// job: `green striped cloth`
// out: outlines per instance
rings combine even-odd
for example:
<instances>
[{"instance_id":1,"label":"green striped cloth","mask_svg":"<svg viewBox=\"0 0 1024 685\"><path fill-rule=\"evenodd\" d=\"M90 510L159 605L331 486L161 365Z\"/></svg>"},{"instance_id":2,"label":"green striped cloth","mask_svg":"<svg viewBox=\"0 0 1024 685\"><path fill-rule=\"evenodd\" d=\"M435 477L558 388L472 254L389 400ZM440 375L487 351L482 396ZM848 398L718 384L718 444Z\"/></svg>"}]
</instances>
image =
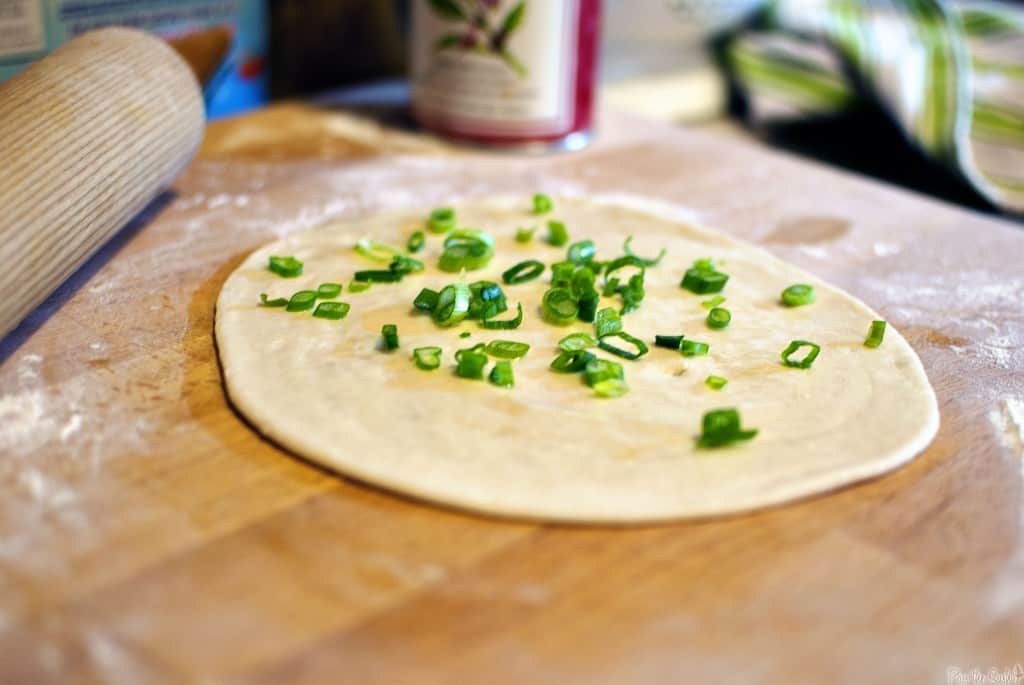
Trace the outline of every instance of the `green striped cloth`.
<instances>
[{"instance_id":1,"label":"green striped cloth","mask_svg":"<svg viewBox=\"0 0 1024 685\"><path fill-rule=\"evenodd\" d=\"M867 99L878 103L925 155L955 171L995 205L1009 212L1024 213L1024 5L929 0L773 0L748 26L726 38L722 53L733 77L744 93L752 116L761 121L839 112Z\"/></svg>"}]
</instances>

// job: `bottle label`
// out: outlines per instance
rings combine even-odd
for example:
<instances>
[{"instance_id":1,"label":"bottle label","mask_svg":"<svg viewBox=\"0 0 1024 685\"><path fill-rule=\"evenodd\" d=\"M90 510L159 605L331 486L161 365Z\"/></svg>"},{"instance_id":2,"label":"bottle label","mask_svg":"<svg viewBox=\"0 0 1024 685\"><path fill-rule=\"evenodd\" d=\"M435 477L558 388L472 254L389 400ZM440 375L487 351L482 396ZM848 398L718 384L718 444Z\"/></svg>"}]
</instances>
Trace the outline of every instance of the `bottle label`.
<instances>
[{"instance_id":1,"label":"bottle label","mask_svg":"<svg viewBox=\"0 0 1024 685\"><path fill-rule=\"evenodd\" d=\"M554 136L567 133L574 122L577 68L577 42L579 19L579 0L413 0L412 95L416 115L429 126L439 130L480 136Z\"/></svg>"}]
</instances>

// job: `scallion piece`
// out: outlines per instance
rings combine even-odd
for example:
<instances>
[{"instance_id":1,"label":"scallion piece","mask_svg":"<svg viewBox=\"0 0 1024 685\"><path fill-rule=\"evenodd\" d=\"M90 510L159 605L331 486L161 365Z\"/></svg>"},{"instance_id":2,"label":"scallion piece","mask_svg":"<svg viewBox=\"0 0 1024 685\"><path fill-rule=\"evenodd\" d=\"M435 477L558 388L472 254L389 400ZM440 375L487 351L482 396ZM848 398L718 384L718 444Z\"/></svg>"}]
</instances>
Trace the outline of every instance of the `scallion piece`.
<instances>
[{"instance_id":1,"label":"scallion piece","mask_svg":"<svg viewBox=\"0 0 1024 685\"><path fill-rule=\"evenodd\" d=\"M419 369L428 371L440 368L442 351L441 347L429 346L425 347L415 348L412 355L414 362Z\"/></svg>"},{"instance_id":2,"label":"scallion piece","mask_svg":"<svg viewBox=\"0 0 1024 685\"><path fill-rule=\"evenodd\" d=\"M558 247L566 245L569 240L569 235L564 222L552 220L547 222L547 231L548 229L547 241L550 245Z\"/></svg>"},{"instance_id":3,"label":"scallion piece","mask_svg":"<svg viewBox=\"0 0 1024 685\"><path fill-rule=\"evenodd\" d=\"M578 298L583 295L592 292L596 294L595 283L595 275L593 271L586 266L581 266L575 269L570 280L570 287L574 295Z\"/></svg>"},{"instance_id":4,"label":"scallion piece","mask_svg":"<svg viewBox=\"0 0 1024 685\"><path fill-rule=\"evenodd\" d=\"M731 320L731 312L727 309L719 307L714 307L709 312L706 321L708 326L713 329L723 329L727 327Z\"/></svg>"},{"instance_id":5,"label":"scallion piece","mask_svg":"<svg viewBox=\"0 0 1024 685\"><path fill-rule=\"evenodd\" d=\"M260 293L260 306L267 307L283 307L287 305L289 301L287 298L279 298L269 299L266 293Z\"/></svg>"},{"instance_id":6,"label":"scallion piece","mask_svg":"<svg viewBox=\"0 0 1024 685\"><path fill-rule=\"evenodd\" d=\"M597 358L593 354L581 349L582 350L563 351L551 362L550 368L557 372L568 373L572 373L581 371L585 369L588 363Z\"/></svg>"},{"instance_id":7,"label":"scallion piece","mask_svg":"<svg viewBox=\"0 0 1024 685\"><path fill-rule=\"evenodd\" d=\"M402 279L403 274L388 270L365 270L355 272L354 279L359 282L371 282L384 283L397 282Z\"/></svg>"},{"instance_id":8,"label":"scallion piece","mask_svg":"<svg viewBox=\"0 0 1024 685\"><path fill-rule=\"evenodd\" d=\"M518 284L532 280L540 276L543 272L545 267L543 263L538 260L526 260L515 265L502 273L502 279L505 284Z\"/></svg>"},{"instance_id":9,"label":"scallion piece","mask_svg":"<svg viewBox=\"0 0 1024 685\"><path fill-rule=\"evenodd\" d=\"M707 294L720 292L724 287L729 279L729 275L710 268L701 268L696 266L687 270L680 284L682 288L686 289L696 294Z\"/></svg>"},{"instance_id":10,"label":"scallion piece","mask_svg":"<svg viewBox=\"0 0 1024 685\"><path fill-rule=\"evenodd\" d=\"M399 343L398 330L396 324L384 324L381 331L385 350L393 350L399 348Z\"/></svg>"},{"instance_id":11,"label":"scallion piece","mask_svg":"<svg viewBox=\"0 0 1024 685\"><path fill-rule=\"evenodd\" d=\"M573 351L595 346L597 345L597 339L588 333L582 332L576 332L566 336L559 341L558 345L562 350L569 351Z\"/></svg>"},{"instance_id":12,"label":"scallion piece","mask_svg":"<svg viewBox=\"0 0 1024 685\"><path fill-rule=\"evenodd\" d=\"M604 269L604 275L606 287L612 278L612 274L626 267L632 267L643 270L645 267L645 261L633 255L626 255L617 258L607 263Z\"/></svg>"},{"instance_id":13,"label":"scallion piece","mask_svg":"<svg viewBox=\"0 0 1024 685\"><path fill-rule=\"evenodd\" d=\"M343 319L349 313L350 305L344 302L323 302L317 305L313 313L314 317L336 320Z\"/></svg>"},{"instance_id":14,"label":"scallion piece","mask_svg":"<svg viewBox=\"0 0 1024 685\"><path fill-rule=\"evenodd\" d=\"M586 239L572 244L568 249L567 254L567 260L576 264L584 264L592 261L596 253L596 248L594 243L591 239Z\"/></svg>"},{"instance_id":15,"label":"scallion piece","mask_svg":"<svg viewBox=\"0 0 1024 685\"><path fill-rule=\"evenodd\" d=\"M544 320L555 325L567 325L577 318L578 310L578 304L571 291L565 288L552 288L547 291L543 297L542 304L542 315Z\"/></svg>"},{"instance_id":16,"label":"scallion piece","mask_svg":"<svg viewBox=\"0 0 1024 685\"><path fill-rule=\"evenodd\" d=\"M875 320L871 324L867 337L864 342L864 346L870 348L877 348L882 344L887 325L885 321Z\"/></svg>"},{"instance_id":17,"label":"scallion piece","mask_svg":"<svg viewBox=\"0 0 1024 685\"><path fill-rule=\"evenodd\" d=\"M716 295L713 297L708 299L701 302L701 305L703 308L710 309L718 306L726 301L726 298L720 295Z\"/></svg>"},{"instance_id":18,"label":"scallion piece","mask_svg":"<svg viewBox=\"0 0 1024 685\"><path fill-rule=\"evenodd\" d=\"M442 254L439 261L439 269L448 272L457 272L463 269L474 270L485 267L490 261L494 254L494 242L492 237L485 232L473 229L461 229L452 231L445 237Z\"/></svg>"},{"instance_id":19,"label":"scallion piece","mask_svg":"<svg viewBox=\"0 0 1024 685\"><path fill-rule=\"evenodd\" d=\"M703 356L708 354L710 347L708 344L701 342L683 339L680 343L679 350L683 356Z\"/></svg>"},{"instance_id":20,"label":"scallion piece","mask_svg":"<svg viewBox=\"0 0 1024 685\"><path fill-rule=\"evenodd\" d=\"M578 302L579 307L577 317L579 320L590 323L594 321L600 300L599 296L595 289L580 295Z\"/></svg>"},{"instance_id":21,"label":"scallion piece","mask_svg":"<svg viewBox=\"0 0 1024 685\"><path fill-rule=\"evenodd\" d=\"M517 314L513 319L503 320L484 320L480 323L484 328L494 330L509 330L518 328L523 319L523 311L521 303L517 303Z\"/></svg>"},{"instance_id":22,"label":"scallion piece","mask_svg":"<svg viewBox=\"0 0 1024 685\"><path fill-rule=\"evenodd\" d=\"M409 256L397 255L396 254L389 265L389 270L393 273L403 276L410 273L421 271L424 269L424 263Z\"/></svg>"},{"instance_id":23,"label":"scallion piece","mask_svg":"<svg viewBox=\"0 0 1024 685\"><path fill-rule=\"evenodd\" d=\"M286 305L286 310L290 312L303 311L312 309L317 298L317 292L310 290L301 290L293 294Z\"/></svg>"},{"instance_id":24,"label":"scallion piece","mask_svg":"<svg viewBox=\"0 0 1024 685\"><path fill-rule=\"evenodd\" d=\"M303 268L303 263L299 260L292 256L269 256L269 270L278 275L287 278L296 277L302 274Z\"/></svg>"},{"instance_id":25,"label":"scallion piece","mask_svg":"<svg viewBox=\"0 0 1024 685\"><path fill-rule=\"evenodd\" d=\"M437 305L439 293L429 288L423 288L414 300L413 305L417 310L429 312L433 312Z\"/></svg>"},{"instance_id":26,"label":"scallion piece","mask_svg":"<svg viewBox=\"0 0 1024 685\"><path fill-rule=\"evenodd\" d=\"M533 195L532 202L533 200L533 214L543 214L549 212L553 209L553 203L550 197L545 194L538 193Z\"/></svg>"},{"instance_id":27,"label":"scallion piece","mask_svg":"<svg viewBox=\"0 0 1024 685\"><path fill-rule=\"evenodd\" d=\"M438 233L445 233L455 228L456 224L456 215L454 209L447 207L440 207L431 211L427 223L428 228L431 232Z\"/></svg>"},{"instance_id":28,"label":"scallion piece","mask_svg":"<svg viewBox=\"0 0 1024 685\"><path fill-rule=\"evenodd\" d=\"M795 284L788 287L782 292L781 297L782 304L787 307L794 307L806 305L814 302L816 298L814 290L812 286L807 284Z\"/></svg>"},{"instance_id":29,"label":"scallion piece","mask_svg":"<svg viewBox=\"0 0 1024 685\"><path fill-rule=\"evenodd\" d=\"M655 345L661 347L678 351L681 343L683 341L685 336L681 335L661 335L659 334L655 336Z\"/></svg>"},{"instance_id":30,"label":"scallion piece","mask_svg":"<svg viewBox=\"0 0 1024 685\"><path fill-rule=\"evenodd\" d=\"M598 311L596 315L594 323L596 336L599 338L616 333L622 330L621 316L615 309L608 307Z\"/></svg>"},{"instance_id":31,"label":"scallion piece","mask_svg":"<svg viewBox=\"0 0 1024 685\"><path fill-rule=\"evenodd\" d=\"M632 252L631 247L633 236L629 236L625 241L623 247L623 251L628 255L636 258L642 262L644 267L648 267L657 266L666 254L668 252L664 248L660 251L657 257L652 259L640 257Z\"/></svg>"},{"instance_id":32,"label":"scallion piece","mask_svg":"<svg viewBox=\"0 0 1024 685\"><path fill-rule=\"evenodd\" d=\"M536 226L528 228L518 227L515 233L515 241L518 243L529 243L532 239L537 227Z\"/></svg>"},{"instance_id":33,"label":"scallion piece","mask_svg":"<svg viewBox=\"0 0 1024 685\"><path fill-rule=\"evenodd\" d=\"M705 380L705 384L711 389L716 390L720 390L725 387L728 382L726 378L720 376L710 375Z\"/></svg>"},{"instance_id":34,"label":"scallion piece","mask_svg":"<svg viewBox=\"0 0 1024 685\"><path fill-rule=\"evenodd\" d=\"M626 314L636 310L645 296L644 280L646 271L642 270L640 272L631 276L626 286L620 289L623 300L623 305L621 309L621 314Z\"/></svg>"},{"instance_id":35,"label":"scallion piece","mask_svg":"<svg viewBox=\"0 0 1024 685\"><path fill-rule=\"evenodd\" d=\"M792 340L781 354L781 358L784 365L792 368L809 369L819 354L821 349L819 345L812 342L801 340ZM792 356L797 352L805 347L810 349L802 359L794 359Z\"/></svg>"},{"instance_id":36,"label":"scallion piece","mask_svg":"<svg viewBox=\"0 0 1024 685\"><path fill-rule=\"evenodd\" d=\"M469 348L457 350L454 355L456 362L460 361L463 355L471 353L476 354L485 354L486 344L481 342L476 344Z\"/></svg>"},{"instance_id":37,"label":"scallion piece","mask_svg":"<svg viewBox=\"0 0 1024 685\"><path fill-rule=\"evenodd\" d=\"M469 311L471 295L469 287L462 283L445 286L440 292L431 316L439 326L450 327L456 325L466 318Z\"/></svg>"},{"instance_id":38,"label":"scallion piece","mask_svg":"<svg viewBox=\"0 0 1024 685\"><path fill-rule=\"evenodd\" d=\"M366 282L352 281L349 286L349 293L356 293L363 292L369 289L371 284L370 282Z\"/></svg>"},{"instance_id":39,"label":"scallion piece","mask_svg":"<svg viewBox=\"0 0 1024 685\"><path fill-rule=\"evenodd\" d=\"M739 413L736 409L728 408L708 411L704 414L702 422L702 433L696 441L697 446L701 448L714 448L727 446L737 442L749 440L757 435L758 429L742 430Z\"/></svg>"},{"instance_id":40,"label":"scallion piece","mask_svg":"<svg viewBox=\"0 0 1024 685\"><path fill-rule=\"evenodd\" d=\"M331 299L338 296L342 292L343 286L340 284L327 282L319 285L317 290L318 298L323 299Z\"/></svg>"},{"instance_id":41,"label":"scallion piece","mask_svg":"<svg viewBox=\"0 0 1024 685\"><path fill-rule=\"evenodd\" d=\"M489 374L489 381L493 384L500 387L514 387L514 376L511 362L507 361L497 361Z\"/></svg>"},{"instance_id":42,"label":"scallion piece","mask_svg":"<svg viewBox=\"0 0 1024 685\"><path fill-rule=\"evenodd\" d=\"M570 287L572 283L572 279L576 269L576 265L571 262L565 261L552 264L551 269L552 274L551 279L551 283L552 287L561 288L566 288Z\"/></svg>"},{"instance_id":43,"label":"scallion piece","mask_svg":"<svg viewBox=\"0 0 1024 685\"><path fill-rule=\"evenodd\" d=\"M530 345L521 342L502 340L495 340L487 344L484 350L490 356L502 359L517 359L526 355L530 348Z\"/></svg>"},{"instance_id":44,"label":"scallion piece","mask_svg":"<svg viewBox=\"0 0 1024 685\"><path fill-rule=\"evenodd\" d=\"M596 358L589 361L584 368L586 383L592 387L596 384L605 380L614 379L623 380L624 374L621 364L610 360Z\"/></svg>"},{"instance_id":45,"label":"scallion piece","mask_svg":"<svg viewBox=\"0 0 1024 685\"><path fill-rule=\"evenodd\" d=\"M624 381L620 379L616 379L612 378L593 384L592 388L597 396L603 398L615 398L620 397L628 393L628 387Z\"/></svg>"},{"instance_id":46,"label":"scallion piece","mask_svg":"<svg viewBox=\"0 0 1024 685\"><path fill-rule=\"evenodd\" d=\"M598 341L598 346L602 349L610 353L623 358L631 360L635 360L644 355L649 351L648 346L641 340L623 331L619 331L602 337ZM617 346L608 341L612 338L618 338L633 346L636 351L631 351Z\"/></svg>"},{"instance_id":47,"label":"scallion piece","mask_svg":"<svg viewBox=\"0 0 1024 685\"><path fill-rule=\"evenodd\" d=\"M615 295L617 293L620 281L619 277L614 277L606 280L602 293L603 296L608 297Z\"/></svg>"},{"instance_id":48,"label":"scallion piece","mask_svg":"<svg viewBox=\"0 0 1024 685\"><path fill-rule=\"evenodd\" d=\"M484 320L492 318L508 309L507 302L503 291L497 283L490 281L478 281L468 285L472 296L467 318L473 320Z\"/></svg>"},{"instance_id":49,"label":"scallion piece","mask_svg":"<svg viewBox=\"0 0 1024 685\"><path fill-rule=\"evenodd\" d=\"M466 350L457 356L456 376L457 375L463 378L478 380L483 378L483 372L488 362L488 357L484 354Z\"/></svg>"},{"instance_id":50,"label":"scallion piece","mask_svg":"<svg viewBox=\"0 0 1024 685\"><path fill-rule=\"evenodd\" d=\"M391 262L396 255L401 255L401 251L397 248L391 246L380 242L368 239L361 239L356 244L354 248L356 252L365 257L374 261L385 263Z\"/></svg>"},{"instance_id":51,"label":"scallion piece","mask_svg":"<svg viewBox=\"0 0 1024 685\"><path fill-rule=\"evenodd\" d=\"M423 231L417 230L412 233L408 239L406 246L408 251L412 253L417 253L425 246L425 235Z\"/></svg>"}]
</instances>

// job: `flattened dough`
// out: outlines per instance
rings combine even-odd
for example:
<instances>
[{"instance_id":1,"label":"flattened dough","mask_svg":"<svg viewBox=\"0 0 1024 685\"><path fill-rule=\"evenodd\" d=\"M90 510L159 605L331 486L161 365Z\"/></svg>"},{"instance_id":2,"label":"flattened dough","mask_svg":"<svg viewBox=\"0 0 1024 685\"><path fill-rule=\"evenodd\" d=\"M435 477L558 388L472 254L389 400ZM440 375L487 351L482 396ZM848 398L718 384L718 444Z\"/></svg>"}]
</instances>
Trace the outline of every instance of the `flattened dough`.
<instances>
[{"instance_id":1,"label":"flattened dough","mask_svg":"<svg viewBox=\"0 0 1024 685\"><path fill-rule=\"evenodd\" d=\"M611 203L560 196L550 217L565 221L573 240L593 238L601 260L620 255L624 238L632 233L639 255L669 249L661 265L646 272L647 296L639 310L624 317L625 330L648 341L657 333L679 334L711 344L709 356L690 358L656 347L638 362L623 361L630 393L619 399L597 399L578 376L550 372L557 341L570 332L593 330L583 322L562 328L543 323L538 307L551 273L529 283L504 287L511 307L522 301L526 319L517 331L488 331L469 321L453 329L439 329L428 316L412 314L411 302L422 287L439 288L455 279L436 268L442 238L430 234L422 254L428 269L397 284L376 284L364 293L347 292L353 271L375 267L351 248L363 236L402 246L410 232L423 227L424 211L336 222L275 242L251 254L227 280L217 301L216 334L227 389L234 406L262 433L295 453L353 478L434 502L497 515L574 522L642 522L742 512L818 493L884 473L910 460L930 442L938 427L937 403L917 355L892 325L878 350L862 346L870 321L880 317L854 298L759 249L661 215ZM564 251L536 239L526 246L513 241L515 227L536 224L527 198L490 200L457 207L460 226L484 228L496 238L496 256L486 269L470 273L470 280L499 280L502 271L524 259L539 258L547 264L563 259ZM533 347L525 358L514 362L515 389L454 377L453 352L493 338L526 341ZM680 276L695 259L711 256L732 276L723 294L734 318L727 330L708 330L701 297L679 289ZM346 283L341 300L352 304L348 318L336 322L257 306L261 291L279 298L326 281ZM745 426L761 429L756 439L739 446L709 451L693 449L704 411L721 407L739 407ZM816 341L823 349L810 371L781 366L778 354L793 338ZM778 305L779 292L796 281L815 285L817 303L792 309ZM444 365L434 372L419 371L410 360L411 349L430 344L444 348ZM294 255L305 263L304 275L286 280L267 271L268 255ZM388 354L380 350L380 329L385 322L398 324L402 349ZM703 384L709 374L727 377L729 386L716 393Z\"/></svg>"}]
</instances>

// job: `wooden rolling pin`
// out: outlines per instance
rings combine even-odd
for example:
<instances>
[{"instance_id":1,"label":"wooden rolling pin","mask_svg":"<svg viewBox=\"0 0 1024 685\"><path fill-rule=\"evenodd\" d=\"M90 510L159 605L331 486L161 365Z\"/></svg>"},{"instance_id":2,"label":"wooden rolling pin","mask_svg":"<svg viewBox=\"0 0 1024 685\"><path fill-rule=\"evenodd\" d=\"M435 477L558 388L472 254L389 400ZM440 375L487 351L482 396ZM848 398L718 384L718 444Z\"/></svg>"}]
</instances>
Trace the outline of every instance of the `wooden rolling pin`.
<instances>
[{"instance_id":1,"label":"wooden rolling pin","mask_svg":"<svg viewBox=\"0 0 1024 685\"><path fill-rule=\"evenodd\" d=\"M0 86L0 339L9 332L117 231L160 193L191 159L202 140L205 118L201 89L189 65L163 40L141 31L121 28L105 28L81 35Z\"/></svg>"}]
</instances>

